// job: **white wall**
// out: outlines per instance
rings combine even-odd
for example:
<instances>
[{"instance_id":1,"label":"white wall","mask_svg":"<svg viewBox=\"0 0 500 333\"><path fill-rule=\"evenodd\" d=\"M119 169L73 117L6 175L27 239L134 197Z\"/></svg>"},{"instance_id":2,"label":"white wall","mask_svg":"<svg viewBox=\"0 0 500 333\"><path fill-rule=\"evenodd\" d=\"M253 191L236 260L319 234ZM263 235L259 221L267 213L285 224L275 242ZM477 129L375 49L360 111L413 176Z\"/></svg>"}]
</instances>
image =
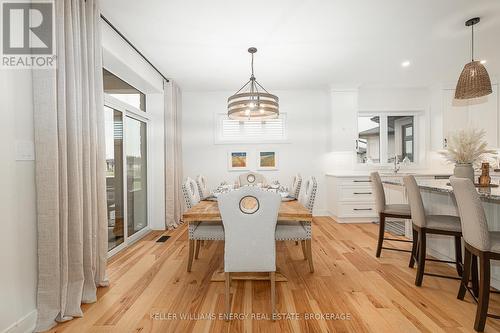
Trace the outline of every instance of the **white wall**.
<instances>
[{"instance_id":1,"label":"white wall","mask_svg":"<svg viewBox=\"0 0 500 333\"><path fill-rule=\"evenodd\" d=\"M280 111L287 113L287 128L289 143L279 144L256 144L236 145L214 144L215 113L224 113L227 109L227 98L235 92L183 92L183 164L184 176L194 177L199 174L203 174L208 178L209 186L214 187L223 180L234 182L239 173L228 171L227 153L233 149L247 149L254 152L260 149L277 149L279 153L279 171L260 171L271 181L276 179L283 183L290 184L293 176L298 172L304 177L315 176L319 184L319 190L314 213L318 215L325 213L325 193L324 172L322 162L323 156L327 150L328 122L324 120L329 118L329 93L325 90L298 90L296 91L273 91L280 99Z\"/></svg>"},{"instance_id":2,"label":"white wall","mask_svg":"<svg viewBox=\"0 0 500 333\"><path fill-rule=\"evenodd\" d=\"M34 175L34 160L16 161L16 145L25 145L29 147L33 142L33 117L31 71L27 70L0 70L0 95L2 119L0 123L0 150L2 157L0 167L1 181L0 204L2 232L0 234L0 266L2 267L0 277L0 332L24 332L34 328L36 317L36 309L37 258L35 184Z\"/></svg>"}]
</instances>

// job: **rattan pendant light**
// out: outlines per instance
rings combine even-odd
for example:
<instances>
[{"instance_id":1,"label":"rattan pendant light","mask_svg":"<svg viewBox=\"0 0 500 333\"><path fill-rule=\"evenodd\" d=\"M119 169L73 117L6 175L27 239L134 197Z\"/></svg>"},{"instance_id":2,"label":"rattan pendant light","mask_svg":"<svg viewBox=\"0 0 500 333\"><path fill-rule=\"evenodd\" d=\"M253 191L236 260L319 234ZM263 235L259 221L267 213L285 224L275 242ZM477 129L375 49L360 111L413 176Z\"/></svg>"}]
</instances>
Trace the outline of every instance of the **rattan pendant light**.
<instances>
[{"instance_id":1,"label":"rattan pendant light","mask_svg":"<svg viewBox=\"0 0 500 333\"><path fill-rule=\"evenodd\" d=\"M455 99L470 99L485 96L492 93L492 88L490 78L486 69L483 64L479 61L474 60L474 25L480 22L480 18L476 17L468 20L465 24L467 26L471 26L472 32L471 45L472 61L465 65L462 71L457 84L455 92Z\"/></svg>"},{"instance_id":2,"label":"rattan pendant light","mask_svg":"<svg viewBox=\"0 0 500 333\"><path fill-rule=\"evenodd\" d=\"M254 70L253 65L254 55L257 51L256 47L252 47L247 50L251 55L251 77L247 83L233 95L228 98L228 116L230 119L241 120L262 120L279 118L279 100L277 96L269 93L263 86L259 84L254 75Z\"/></svg>"}]
</instances>

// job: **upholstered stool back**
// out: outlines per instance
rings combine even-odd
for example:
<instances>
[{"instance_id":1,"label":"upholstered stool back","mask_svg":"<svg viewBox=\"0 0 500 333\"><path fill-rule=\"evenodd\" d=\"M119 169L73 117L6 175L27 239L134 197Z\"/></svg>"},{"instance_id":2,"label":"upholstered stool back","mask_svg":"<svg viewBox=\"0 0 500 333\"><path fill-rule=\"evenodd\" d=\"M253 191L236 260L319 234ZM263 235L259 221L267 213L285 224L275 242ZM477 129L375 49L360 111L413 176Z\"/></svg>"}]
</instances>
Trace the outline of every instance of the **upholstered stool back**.
<instances>
[{"instance_id":1,"label":"upholstered stool back","mask_svg":"<svg viewBox=\"0 0 500 333\"><path fill-rule=\"evenodd\" d=\"M474 185L470 179L451 177L450 180L456 200L460 216L463 236L464 240L470 245L482 251L490 251L491 243L489 230L485 213L480 197Z\"/></svg>"}]
</instances>

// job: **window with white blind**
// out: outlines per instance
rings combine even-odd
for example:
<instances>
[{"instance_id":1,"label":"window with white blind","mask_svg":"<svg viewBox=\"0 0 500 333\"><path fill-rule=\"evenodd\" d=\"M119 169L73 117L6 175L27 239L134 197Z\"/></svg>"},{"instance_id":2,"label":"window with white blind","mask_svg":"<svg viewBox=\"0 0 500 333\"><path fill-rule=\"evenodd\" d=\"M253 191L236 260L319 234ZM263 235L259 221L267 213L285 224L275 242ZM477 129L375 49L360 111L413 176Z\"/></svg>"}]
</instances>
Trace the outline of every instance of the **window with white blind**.
<instances>
[{"instance_id":1,"label":"window with white blind","mask_svg":"<svg viewBox=\"0 0 500 333\"><path fill-rule=\"evenodd\" d=\"M274 119L262 121L241 121L229 119L226 114L216 114L216 131L215 142L220 144L227 143L255 143L278 142L285 142L287 138L286 135L286 114L280 113L279 119Z\"/></svg>"}]
</instances>

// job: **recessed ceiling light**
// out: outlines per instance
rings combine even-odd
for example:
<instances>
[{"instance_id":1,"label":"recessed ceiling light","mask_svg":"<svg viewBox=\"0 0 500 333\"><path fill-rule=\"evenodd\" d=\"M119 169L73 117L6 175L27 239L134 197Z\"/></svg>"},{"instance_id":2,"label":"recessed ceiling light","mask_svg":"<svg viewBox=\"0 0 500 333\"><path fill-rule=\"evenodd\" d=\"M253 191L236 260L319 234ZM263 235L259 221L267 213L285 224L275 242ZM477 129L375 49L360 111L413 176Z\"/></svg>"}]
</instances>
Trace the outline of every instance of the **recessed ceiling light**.
<instances>
[{"instance_id":1,"label":"recessed ceiling light","mask_svg":"<svg viewBox=\"0 0 500 333\"><path fill-rule=\"evenodd\" d=\"M481 60L480 63L482 64L484 64L488 61L484 60Z\"/></svg>"},{"instance_id":2,"label":"recessed ceiling light","mask_svg":"<svg viewBox=\"0 0 500 333\"><path fill-rule=\"evenodd\" d=\"M401 64L402 67L409 67L411 63L409 62L411 61L405 60L407 61L403 61Z\"/></svg>"}]
</instances>

